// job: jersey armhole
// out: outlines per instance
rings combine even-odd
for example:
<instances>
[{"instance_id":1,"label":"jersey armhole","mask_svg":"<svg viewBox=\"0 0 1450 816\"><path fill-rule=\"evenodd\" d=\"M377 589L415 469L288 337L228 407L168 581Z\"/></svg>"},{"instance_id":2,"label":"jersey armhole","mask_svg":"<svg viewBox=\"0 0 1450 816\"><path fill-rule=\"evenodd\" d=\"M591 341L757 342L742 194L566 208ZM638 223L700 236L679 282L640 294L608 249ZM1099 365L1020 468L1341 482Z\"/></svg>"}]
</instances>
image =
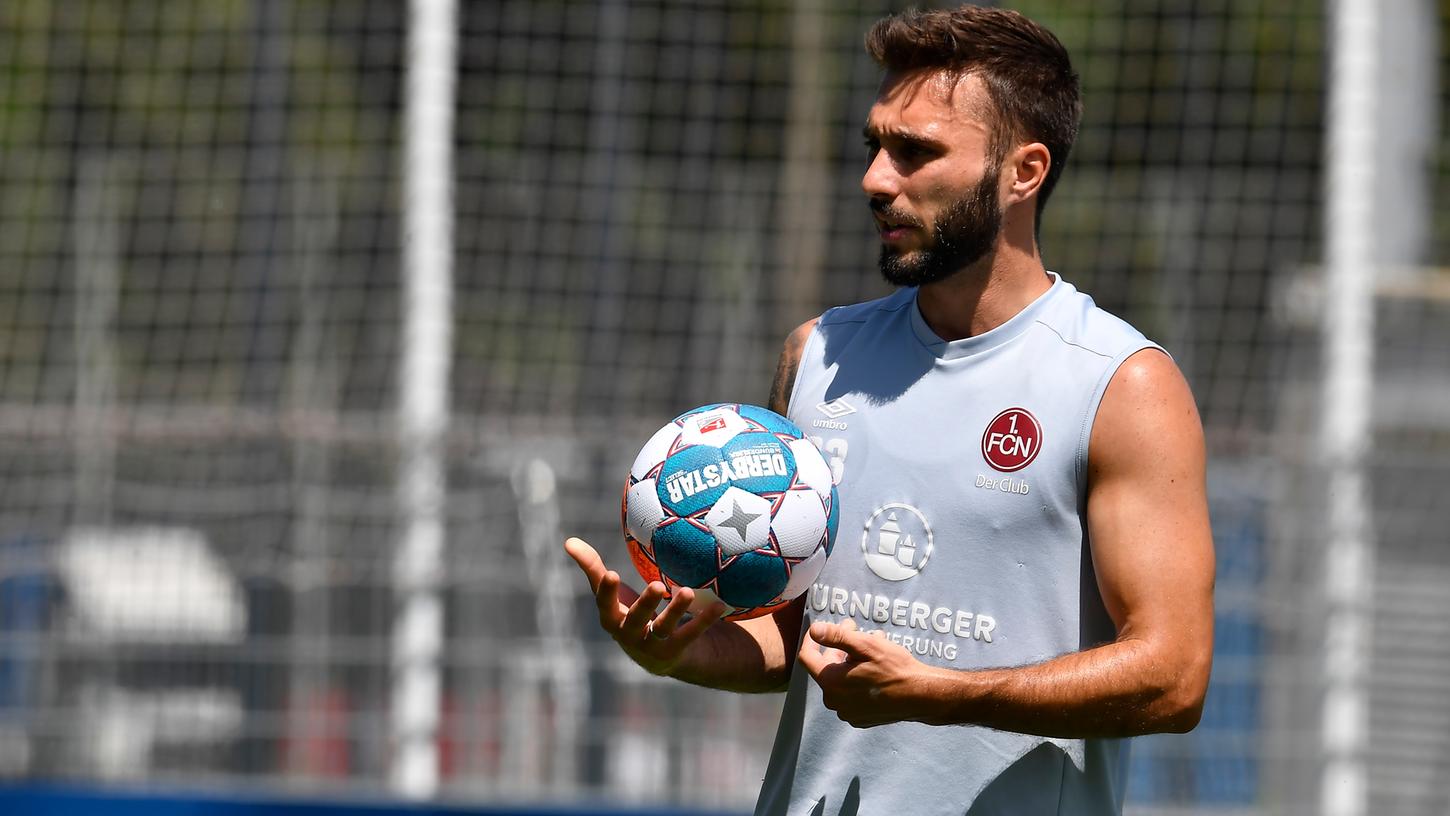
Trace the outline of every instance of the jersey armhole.
<instances>
[{"instance_id":1,"label":"jersey armhole","mask_svg":"<svg viewBox=\"0 0 1450 816\"><path fill-rule=\"evenodd\" d=\"M820 333L821 324L825 317L823 313L816 321L802 347L800 359L796 367L786 408L786 414L788 418L795 413L796 397L800 387L801 377L805 362L817 341L817 337Z\"/></svg>"}]
</instances>

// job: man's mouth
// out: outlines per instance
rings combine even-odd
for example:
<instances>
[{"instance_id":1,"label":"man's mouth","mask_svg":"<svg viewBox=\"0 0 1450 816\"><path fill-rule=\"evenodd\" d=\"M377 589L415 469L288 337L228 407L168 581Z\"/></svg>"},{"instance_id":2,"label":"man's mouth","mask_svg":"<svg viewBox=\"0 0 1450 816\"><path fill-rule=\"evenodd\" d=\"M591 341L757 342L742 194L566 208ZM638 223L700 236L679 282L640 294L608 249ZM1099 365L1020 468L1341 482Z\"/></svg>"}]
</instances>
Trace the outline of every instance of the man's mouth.
<instances>
[{"instance_id":1,"label":"man's mouth","mask_svg":"<svg viewBox=\"0 0 1450 816\"><path fill-rule=\"evenodd\" d=\"M886 241L895 241L905 237L909 231L917 227L914 223L906 221L898 221L878 218L878 230L882 239Z\"/></svg>"},{"instance_id":2,"label":"man's mouth","mask_svg":"<svg viewBox=\"0 0 1450 816\"><path fill-rule=\"evenodd\" d=\"M892 208L873 204L871 208L881 237L885 241L893 241L904 237L908 231L921 227L919 223L913 218Z\"/></svg>"}]
</instances>

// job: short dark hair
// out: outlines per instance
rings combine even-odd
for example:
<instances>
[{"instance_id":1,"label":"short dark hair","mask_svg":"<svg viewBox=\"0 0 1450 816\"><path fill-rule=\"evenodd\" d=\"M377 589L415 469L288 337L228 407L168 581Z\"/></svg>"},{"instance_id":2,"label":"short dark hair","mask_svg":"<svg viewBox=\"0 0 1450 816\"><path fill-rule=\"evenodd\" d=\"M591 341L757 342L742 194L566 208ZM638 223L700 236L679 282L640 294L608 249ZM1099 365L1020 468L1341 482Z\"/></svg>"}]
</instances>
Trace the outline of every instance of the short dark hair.
<instances>
[{"instance_id":1,"label":"short dark hair","mask_svg":"<svg viewBox=\"0 0 1450 816\"><path fill-rule=\"evenodd\" d=\"M1001 160L1013 142L1024 138L1044 143L1051 157L1050 169L1040 188L1035 210L1039 216L1063 169L1077 134L1081 116L1080 85L1065 48L1052 32L1014 10L965 5L953 10L906 11L878 20L866 35L865 47L875 61L887 71L907 73L923 70L943 70L961 76L976 73L984 82L997 115L992 125L994 157Z\"/></svg>"}]
</instances>

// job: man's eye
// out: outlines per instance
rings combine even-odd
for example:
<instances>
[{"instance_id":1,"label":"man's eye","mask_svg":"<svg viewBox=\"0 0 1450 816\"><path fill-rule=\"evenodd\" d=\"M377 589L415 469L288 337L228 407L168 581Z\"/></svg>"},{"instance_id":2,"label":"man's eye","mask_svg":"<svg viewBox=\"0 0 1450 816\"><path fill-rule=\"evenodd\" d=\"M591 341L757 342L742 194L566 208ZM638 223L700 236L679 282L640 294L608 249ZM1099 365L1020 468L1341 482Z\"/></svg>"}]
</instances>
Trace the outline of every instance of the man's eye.
<instances>
[{"instance_id":1,"label":"man's eye","mask_svg":"<svg viewBox=\"0 0 1450 816\"><path fill-rule=\"evenodd\" d=\"M931 156L931 151L927 148L921 145L913 143L904 143L896 152L901 159L911 161L918 161L923 160Z\"/></svg>"}]
</instances>

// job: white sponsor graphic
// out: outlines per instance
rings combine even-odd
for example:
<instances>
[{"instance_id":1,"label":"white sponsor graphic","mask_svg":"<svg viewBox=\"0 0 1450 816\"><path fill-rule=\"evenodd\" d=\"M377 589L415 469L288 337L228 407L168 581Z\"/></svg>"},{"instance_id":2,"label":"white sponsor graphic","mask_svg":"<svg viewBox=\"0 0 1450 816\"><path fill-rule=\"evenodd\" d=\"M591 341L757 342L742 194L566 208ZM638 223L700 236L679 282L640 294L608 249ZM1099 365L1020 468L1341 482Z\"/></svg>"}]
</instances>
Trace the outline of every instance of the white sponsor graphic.
<instances>
[{"instance_id":1,"label":"white sponsor graphic","mask_svg":"<svg viewBox=\"0 0 1450 816\"><path fill-rule=\"evenodd\" d=\"M879 508L866 522L862 542L862 551L868 566L877 576L890 581L902 581L916 576L926 567L932 553L933 538L930 526L919 510L907 504L892 503Z\"/></svg>"},{"instance_id":2,"label":"white sponsor graphic","mask_svg":"<svg viewBox=\"0 0 1450 816\"><path fill-rule=\"evenodd\" d=\"M889 639L920 655L956 660L959 642L966 640L991 644L998 625L996 618L986 613L929 604L920 601L848 590L844 588L816 583L807 595L807 605L810 610L842 618L853 618L865 624L875 623L881 627L874 630L862 626L863 631L879 631ZM893 626L896 631L886 631L885 625Z\"/></svg>"},{"instance_id":3,"label":"white sponsor graphic","mask_svg":"<svg viewBox=\"0 0 1450 816\"><path fill-rule=\"evenodd\" d=\"M1026 495L1030 492L1030 485L1023 479L1014 478L1009 476L996 477L978 474L975 480L974 486L981 489L998 491L1011 494Z\"/></svg>"}]
</instances>

